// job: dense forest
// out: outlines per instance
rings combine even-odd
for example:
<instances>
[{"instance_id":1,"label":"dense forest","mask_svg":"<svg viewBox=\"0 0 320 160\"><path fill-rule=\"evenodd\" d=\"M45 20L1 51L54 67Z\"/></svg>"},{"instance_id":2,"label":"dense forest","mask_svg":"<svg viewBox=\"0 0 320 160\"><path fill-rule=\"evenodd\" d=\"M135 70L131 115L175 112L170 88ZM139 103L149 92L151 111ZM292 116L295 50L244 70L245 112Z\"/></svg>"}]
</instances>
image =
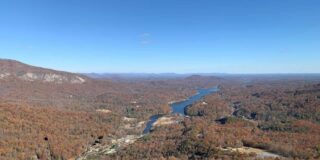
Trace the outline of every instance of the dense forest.
<instances>
[{"instance_id":1,"label":"dense forest","mask_svg":"<svg viewBox=\"0 0 320 160\"><path fill-rule=\"evenodd\" d=\"M128 159L134 157L134 159L147 159L150 157L162 157L162 159L247 159L257 157L256 153L231 152L233 148L242 148L246 147L262 149L262 150L279 155L276 159L320 159L320 130L319 119L320 107L319 91L320 85L318 79L308 79L292 78L280 77L275 79L269 79L251 78L250 82L241 80L233 81L231 77L229 81L225 81L220 84L220 91L216 94L209 95L199 102L187 107L185 111L188 116L182 121L177 124L156 127L150 134L128 147L111 156L103 157L107 159L119 158Z\"/></svg>"},{"instance_id":2,"label":"dense forest","mask_svg":"<svg viewBox=\"0 0 320 160\"><path fill-rule=\"evenodd\" d=\"M44 82L38 79L33 81L21 79L11 76L0 78L0 159L146 159L274 159L320 159L320 77L315 75L301 76L287 76L283 75L273 76L227 76L213 77L199 76L181 77L166 79L118 79L109 78L98 80L79 75L85 79L84 83L80 84ZM184 111L186 116L172 114L170 104L187 98L197 93L197 88L208 88L216 85L219 90L186 107ZM149 133L142 134L149 120L152 115L162 115ZM38 74L46 74L47 70L35 68ZM72 79L74 75L63 72L62 75L66 75ZM49 74L57 74L61 73L50 70ZM27 72L33 72L32 66Z\"/></svg>"}]
</instances>

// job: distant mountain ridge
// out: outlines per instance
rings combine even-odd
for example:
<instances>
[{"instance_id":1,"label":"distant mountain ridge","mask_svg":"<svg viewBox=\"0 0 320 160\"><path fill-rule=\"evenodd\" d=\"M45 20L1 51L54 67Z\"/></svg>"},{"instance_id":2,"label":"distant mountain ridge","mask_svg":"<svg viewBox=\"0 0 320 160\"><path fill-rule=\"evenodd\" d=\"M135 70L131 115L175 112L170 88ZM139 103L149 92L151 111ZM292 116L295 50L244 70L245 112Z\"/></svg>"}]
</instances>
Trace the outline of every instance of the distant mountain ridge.
<instances>
[{"instance_id":1,"label":"distant mountain ridge","mask_svg":"<svg viewBox=\"0 0 320 160\"><path fill-rule=\"evenodd\" d=\"M126 78L139 79L143 78L154 79L163 78L167 79L176 78L186 78L194 75L205 76L223 76L228 74L218 73L186 73L182 74L176 73L82 73L82 74L91 78L98 79L107 79L122 78Z\"/></svg>"},{"instance_id":2,"label":"distant mountain ridge","mask_svg":"<svg viewBox=\"0 0 320 160\"><path fill-rule=\"evenodd\" d=\"M38 81L52 83L63 84L61 83L81 84L86 82L87 78L84 76L72 73L65 72L42 68L29 65L13 60L4 59L0 59L0 80L13 78L17 78L24 81Z\"/></svg>"}]
</instances>

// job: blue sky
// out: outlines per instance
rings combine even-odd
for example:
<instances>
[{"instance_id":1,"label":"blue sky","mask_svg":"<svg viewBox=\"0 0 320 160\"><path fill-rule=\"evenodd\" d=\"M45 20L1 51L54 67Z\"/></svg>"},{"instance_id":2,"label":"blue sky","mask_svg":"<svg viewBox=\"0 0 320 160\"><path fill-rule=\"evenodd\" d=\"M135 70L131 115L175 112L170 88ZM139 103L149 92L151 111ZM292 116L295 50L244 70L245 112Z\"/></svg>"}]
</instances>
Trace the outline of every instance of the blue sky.
<instances>
[{"instance_id":1,"label":"blue sky","mask_svg":"<svg viewBox=\"0 0 320 160\"><path fill-rule=\"evenodd\" d=\"M18 60L29 64L56 69L77 72L137 72L158 73L165 72L188 73L192 72L237 73L320 73L320 0L314 0L0 0L0 58L6 58Z\"/></svg>"}]
</instances>

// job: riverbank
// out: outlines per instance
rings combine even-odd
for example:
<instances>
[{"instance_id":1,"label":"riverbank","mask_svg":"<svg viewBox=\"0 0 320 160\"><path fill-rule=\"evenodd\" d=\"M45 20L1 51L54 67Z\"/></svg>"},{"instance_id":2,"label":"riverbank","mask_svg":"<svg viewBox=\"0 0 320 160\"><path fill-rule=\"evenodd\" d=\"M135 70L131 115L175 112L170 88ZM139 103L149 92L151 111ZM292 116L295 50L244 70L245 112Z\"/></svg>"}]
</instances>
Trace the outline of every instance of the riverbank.
<instances>
[{"instance_id":1,"label":"riverbank","mask_svg":"<svg viewBox=\"0 0 320 160\"><path fill-rule=\"evenodd\" d=\"M169 102L171 109L172 110L171 115L178 115L185 116L185 109L186 107L195 103L200 100L204 97L210 94L212 94L218 92L219 90L218 86L216 86L211 88L205 89L198 89L196 94L194 95L193 95L187 99L185 99L181 101L175 102L176 101ZM169 118L165 118L158 122L157 122L159 118L160 118L165 115L155 115L151 116L148 123L147 123L146 127L143 132L145 134L149 133L150 131L153 127L155 122L160 123L174 123L171 121L167 119Z\"/></svg>"}]
</instances>

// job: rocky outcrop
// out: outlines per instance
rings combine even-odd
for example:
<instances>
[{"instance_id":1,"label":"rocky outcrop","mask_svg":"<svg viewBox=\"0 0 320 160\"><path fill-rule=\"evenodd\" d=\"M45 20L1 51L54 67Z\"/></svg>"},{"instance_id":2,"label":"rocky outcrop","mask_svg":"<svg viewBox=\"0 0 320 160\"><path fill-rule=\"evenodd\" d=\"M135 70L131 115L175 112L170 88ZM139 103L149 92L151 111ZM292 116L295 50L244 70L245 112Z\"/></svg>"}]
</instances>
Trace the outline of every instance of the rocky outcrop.
<instances>
[{"instance_id":1,"label":"rocky outcrop","mask_svg":"<svg viewBox=\"0 0 320 160\"><path fill-rule=\"evenodd\" d=\"M111 113L113 111L106 109L99 109L95 111L98 111L96 112L105 113Z\"/></svg>"},{"instance_id":2,"label":"rocky outcrop","mask_svg":"<svg viewBox=\"0 0 320 160\"><path fill-rule=\"evenodd\" d=\"M62 83L81 84L85 82L87 78L81 76L76 74L58 71L47 69L32 66L21 63L16 61L10 60L1 60L0 58L0 80L2 79L15 78L25 81L37 81L53 83L62 84Z\"/></svg>"},{"instance_id":3,"label":"rocky outcrop","mask_svg":"<svg viewBox=\"0 0 320 160\"><path fill-rule=\"evenodd\" d=\"M75 75L73 76L68 76L59 74L51 73L34 73L28 72L20 76L17 76L19 79L29 81L39 81L48 82L61 83L65 83L80 84L85 82L85 79Z\"/></svg>"},{"instance_id":4,"label":"rocky outcrop","mask_svg":"<svg viewBox=\"0 0 320 160\"><path fill-rule=\"evenodd\" d=\"M162 117L160 118L154 123L153 122L153 127L161 126L165 125L176 124L174 123L179 123L179 122L177 119L176 121L174 117Z\"/></svg>"},{"instance_id":5,"label":"rocky outcrop","mask_svg":"<svg viewBox=\"0 0 320 160\"><path fill-rule=\"evenodd\" d=\"M126 136L116 139L110 139L107 141L112 141L110 142L112 143L103 145L104 144L96 143L94 144L88 148L87 147L87 151L77 158L75 159L77 160L96 159L100 159L99 156L108 155L116 153L118 149L123 148L129 145L134 143L135 141L144 136L145 135L126 135Z\"/></svg>"},{"instance_id":6,"label":"rocky outcrop","mask_svg":"<svg viewBox=\"0 0 320 160\"><path fill-rule=\"evenodd\" d=\"M0 73L0 79L3 79L11 75L10 73L4 72L5 73Z\"/></svg>"},{"instance_id":7,"label":"rocky outcrop","mask_svg":"<svg viewBox=\"0 0 320 160\"><path fill-rule=\"evenodd\" d=\"M244 147L234 148L229 147L227 148L218 148L221 150L226 151L237 152L243 154L253 154L251 153L255 154L258 159L261 159L270 158L268 159L285 158L281 156L273 153L271 153L261 149L248 147Z\"/></svg>"}]
</instances>

